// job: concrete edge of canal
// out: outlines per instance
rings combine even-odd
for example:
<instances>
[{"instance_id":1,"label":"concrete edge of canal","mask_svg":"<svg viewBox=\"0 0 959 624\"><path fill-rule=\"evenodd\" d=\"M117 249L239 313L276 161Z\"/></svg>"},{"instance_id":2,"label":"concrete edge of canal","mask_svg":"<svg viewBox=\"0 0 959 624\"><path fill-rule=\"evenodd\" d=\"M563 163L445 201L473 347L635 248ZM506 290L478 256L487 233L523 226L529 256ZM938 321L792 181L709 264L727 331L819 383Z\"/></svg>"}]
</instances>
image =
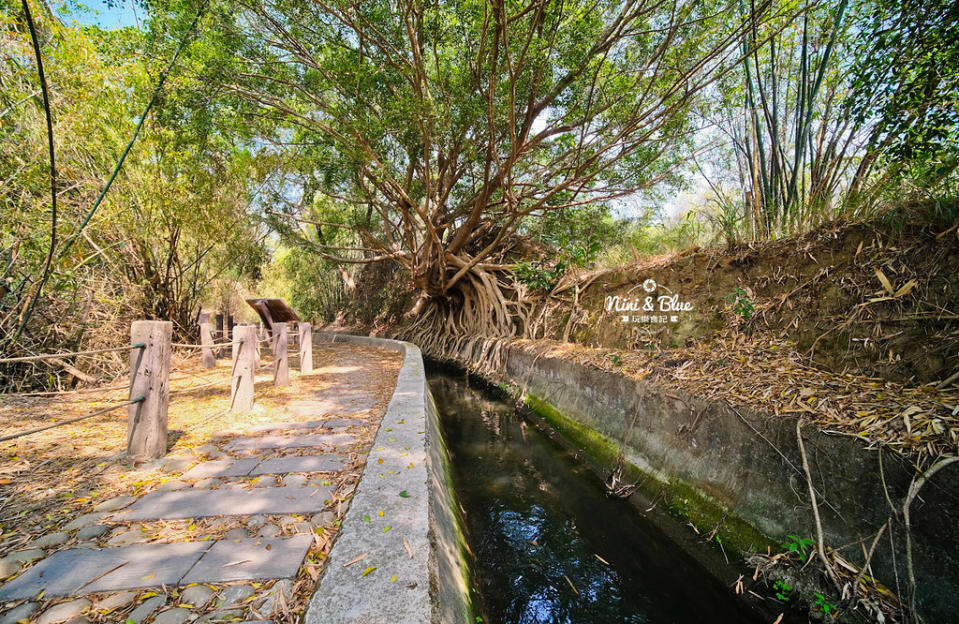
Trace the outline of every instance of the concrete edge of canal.
<instances>
[{"instance_id":1,"label":"concrete edge of canal","mask_svg":"<svg viewBox=\"0 0 959 624\"><path fill-rule=\"evenodd\" d=\"M319 331L313 336L316 342L341 342L396 350L405 356L393 395L377 433L362 476L305 617L306 624L375 623L403 624L472 622L474 617L470 589L470 570L461 514L452 485L448 453L426 379L420 348L407 342Z\"/></svg>"}]
</instances>

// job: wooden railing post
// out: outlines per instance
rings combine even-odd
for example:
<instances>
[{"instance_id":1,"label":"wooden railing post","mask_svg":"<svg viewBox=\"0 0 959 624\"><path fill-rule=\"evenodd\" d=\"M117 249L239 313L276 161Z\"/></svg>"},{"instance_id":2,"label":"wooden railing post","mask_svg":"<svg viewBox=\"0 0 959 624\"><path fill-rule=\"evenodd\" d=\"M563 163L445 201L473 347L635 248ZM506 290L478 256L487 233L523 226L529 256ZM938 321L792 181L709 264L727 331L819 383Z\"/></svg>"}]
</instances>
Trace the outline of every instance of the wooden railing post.
<instances>
[{"instance_id":1,"label":"wooden railing post","mask_svg":"<svg viewBox=\"0 0 959 624\"><path fill-rule=\"evenodd\" d=\"M300 373L311 373L313 368L312 355L312 342L311 323L300 322L298 327L299 333Z\"/></svg>"},{"instance_id":2,"label":"wooden railing post","mask_svg":"<svg viewBox=\"0 0 959 624\"><path fill-rule=\"evenodd\" d=\"M200 329L201 359L203 368L214 368L216 365L216 358L213 351L213 336L212 334L213 326L208 320L205 322L200 322Z\"/></svg>"},{"instance_id":3,"label":"wooden railing post","mask_svg":"<svg viewBox=\"0 0 959 624\"><path fill-rule=\"evenodd\" d=\"M288 350L288 337L287 324L285 323L273 323L273 340L274 370L274 386L284 386L289 385Z\"/></svg>"},{"instance_id":4,"label":"wooden railing post","mask_svg":"<svg viewBox=\"0 0 959 624\"><path fill-rule=\"evenodd\" d=\"M255 341L254 358L254 368L258 369L261 363L261 333L260 323L252 324Z\"/></svg>"},{"instance_id":5,"label":"wooden railing post","mask_svg":"<svg viewBox=\"0 0 959 624\"><path fill-rule=\"evenodd\" d=\"M224 319L222 313L216 313L215 318L216 328L215 343L220 344L228 342L228 335L224 329ZM216 350L216 357L218 358L223 355L222 346Z\"/></svg>"},{"instance_id":6,"label":"wooden railing post","mask_svg":"<svg viewBox=\"0 0 959 624\"><path fill-rule=\"evenodd\" d=\"M254 389L256 333L255 327L251 325L238 325L233 328L232 343L232 350L233 370L231 384L231 411L238 413L246 413L252 410L254 398Z\"/></svg>"},{"instance_id":7,"label":"wooden railing post","mask_svg":"<svg viewBox=\"0 0 959 624\"><path fill-rule=\"evenodd\" d=\"M131 340L133 345L143 344L143 348L132 348L130 355L130 400L142 399L130 405L128 409L128 430L127 455L138 462L161 457L167 453L168 431L169 380L172 333L172 321L134 321L131 326Z\"/></svg>"}]
</instances>

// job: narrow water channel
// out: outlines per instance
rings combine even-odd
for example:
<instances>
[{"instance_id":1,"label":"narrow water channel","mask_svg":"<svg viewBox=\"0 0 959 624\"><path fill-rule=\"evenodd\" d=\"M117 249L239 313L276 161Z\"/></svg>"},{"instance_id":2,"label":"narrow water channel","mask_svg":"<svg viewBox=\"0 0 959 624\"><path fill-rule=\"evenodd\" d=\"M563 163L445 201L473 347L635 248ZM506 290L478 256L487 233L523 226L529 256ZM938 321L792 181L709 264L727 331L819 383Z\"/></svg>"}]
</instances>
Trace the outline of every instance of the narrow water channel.
<instances>
[{"instance_id":1,"label":"narrow water channel","mask_svg":"<svg viewBox=\"0 0 959 624\"><path fill-rule=\"evenodd\" d=\"M475 578L489 624L567 623L572 624L641 623L747 623L759 621L735 600L731 592L641 516L628 502L608 498L599 479L539 430L526 424L510 405L468 385L462 376L432 370L428 377L440 414L445 436L453 458L454 485L466 515L469 543L475 557Z\"/></svg>"}]
</instances>

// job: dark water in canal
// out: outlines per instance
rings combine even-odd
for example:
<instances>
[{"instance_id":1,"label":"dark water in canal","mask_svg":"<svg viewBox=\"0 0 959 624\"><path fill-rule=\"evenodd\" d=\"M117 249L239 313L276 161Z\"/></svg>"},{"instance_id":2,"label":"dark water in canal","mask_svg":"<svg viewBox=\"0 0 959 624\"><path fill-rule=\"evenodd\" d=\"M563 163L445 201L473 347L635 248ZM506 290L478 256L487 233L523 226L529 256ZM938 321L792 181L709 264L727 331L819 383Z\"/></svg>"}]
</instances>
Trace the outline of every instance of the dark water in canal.
<instances>
[{"instance_id":1,"label":"dark water in canal","mask_svg":"<svg viewBox=\"0 0 959 624\"><path fill-rule=\"evenodd\" d=\"M454 480L466 517L470 546L475 556L475 577L489 624L566 623L747 623L759 621L735 601L731 590L712 577L624 501L607 498L600 480L534 426L527 426L510 405L466 384L463 376L431 370L429 378L453 460Z\"/></svg>"}]
</instances>

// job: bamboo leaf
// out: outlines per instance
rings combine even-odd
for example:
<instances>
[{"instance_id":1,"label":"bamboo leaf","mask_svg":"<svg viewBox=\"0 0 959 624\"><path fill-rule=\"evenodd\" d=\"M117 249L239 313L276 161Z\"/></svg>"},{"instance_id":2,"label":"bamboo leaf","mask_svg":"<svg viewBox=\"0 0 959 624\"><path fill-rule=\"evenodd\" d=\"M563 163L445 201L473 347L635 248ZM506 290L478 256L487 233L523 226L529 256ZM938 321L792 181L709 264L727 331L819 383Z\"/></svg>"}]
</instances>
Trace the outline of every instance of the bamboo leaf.
<instances>
[{"instance_id":1,"label":"bamboo leaf","mask_svg":"<svg viewBox=\"0 0 959 624\"><path fill-rule=\"evenodd\" d=\"M894 293L892 297L898 298L907 295L918 283L916 279L911 279Z\"/></svg>"},{"instance_id":2,"label":"bamboo leaf","mask_svg":"<svg viewBox=\"0 0 959 624\"><path fill-rule=\"evenodd\" d=\"M878 268L874 268L877 277L881 283L883 287L888 293L890 295L894 295L895 291L891 283L882 270Z\"/></svg>"}]
</instances>

